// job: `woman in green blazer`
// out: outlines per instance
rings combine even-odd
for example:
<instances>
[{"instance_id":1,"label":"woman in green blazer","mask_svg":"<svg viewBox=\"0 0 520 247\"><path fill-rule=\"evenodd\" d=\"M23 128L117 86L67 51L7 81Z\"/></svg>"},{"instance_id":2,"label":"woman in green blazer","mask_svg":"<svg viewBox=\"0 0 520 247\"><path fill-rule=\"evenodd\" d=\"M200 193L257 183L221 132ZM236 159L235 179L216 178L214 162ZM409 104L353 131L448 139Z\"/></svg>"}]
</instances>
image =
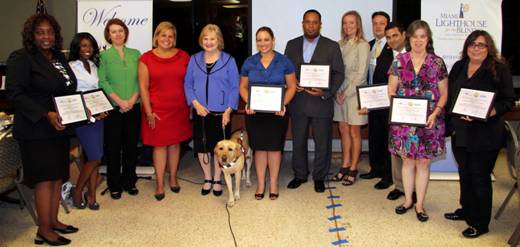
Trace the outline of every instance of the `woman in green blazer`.
<instances>
[{"instance_id":1,"label":"woman in green blazer","mask_svg":"<svg viewBox=\"0 0 520 247\"><path fill-rule=\"evenodd\" d=\"M128 27L119 19L115 18L108 21L104 31L105 40L112 45L110 48L100 53L100 66L98 72L100 87L104 90L111 100L116 109L106 118L105 127L105 139L106 149L105 153L107 162L107 182L110 192L112 199L120 199L123 190L127 191L130 195L137 195L138 191L135 185L137 178L135 170L137 158L137 145L139 136L140 116L140 110L137 72L140 54L138 50L129 48L125 46L128 36Z\"/></svg>"}]
</instances>

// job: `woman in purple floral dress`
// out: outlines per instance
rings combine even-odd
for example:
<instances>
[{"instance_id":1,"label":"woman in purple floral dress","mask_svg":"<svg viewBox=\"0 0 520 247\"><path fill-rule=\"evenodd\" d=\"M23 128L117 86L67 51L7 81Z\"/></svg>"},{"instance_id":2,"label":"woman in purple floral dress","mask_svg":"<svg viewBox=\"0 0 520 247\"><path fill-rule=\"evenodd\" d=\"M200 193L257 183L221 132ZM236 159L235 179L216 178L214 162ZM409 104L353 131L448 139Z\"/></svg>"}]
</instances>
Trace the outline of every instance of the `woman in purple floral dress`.
<instances>
[{"instance_id":1,"label":"woman in purple floral dress","mask_svg":"<svg viewBox=\"0 0 520 247\"><path fill-rule=\"evenodd\" d=\"M389 71L389 81L388 88L389 96L420 96L429 98L428 115L426 127L417 127L406 125L390 125L389 150L393 155L399 155L403 160L402 176L406 202L395 209L397 214L403 214L413 206L412 194L415 188L417 195L417 203L415 209L418 220L423 221L429 220L423 205L428 185L431 159L443 154L445 150L445 133L444 110L447 99L447 71L443 60L434 54L431 30L426 22L418 20L409 25L407 32L407 52L396 57Z\"/></svg>"}]
</instances>

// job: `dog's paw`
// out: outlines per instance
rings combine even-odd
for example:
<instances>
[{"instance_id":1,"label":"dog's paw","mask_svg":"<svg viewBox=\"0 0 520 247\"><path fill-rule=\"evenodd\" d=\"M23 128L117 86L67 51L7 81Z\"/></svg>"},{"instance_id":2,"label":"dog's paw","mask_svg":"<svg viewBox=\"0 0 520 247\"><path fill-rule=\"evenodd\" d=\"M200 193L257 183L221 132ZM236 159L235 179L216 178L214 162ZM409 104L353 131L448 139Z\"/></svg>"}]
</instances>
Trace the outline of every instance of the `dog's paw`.
<instances>
[{"instance_id":1,"label":"dog's paw","mask_svg":"<svg viewBox=\"0 0 520 247\"><path fill-rule=\"evenodd\" d=\"M251 181L246 181L246 187L251 187L252 185Z\"/></svg>"},{"instance_id":2,"label":"dog's paw","mask_svg":"<svg viewBox=\"0 0 520 247\"><path fill-rule=\"evenodd\" d=\"M235 203L235 201L228 201L227 204L228 207L233 207Z\"/></svg>"},{"instance_id":3,"label":"dog's paw","mask_svg":"<svg viewBox=\"0 0 520 247\"><path fill-rule=\"evenodd\" d=\"M239 200L240 198L240 194L236 193L234 194L235 200Z\"/></svg>"}]
</instances>

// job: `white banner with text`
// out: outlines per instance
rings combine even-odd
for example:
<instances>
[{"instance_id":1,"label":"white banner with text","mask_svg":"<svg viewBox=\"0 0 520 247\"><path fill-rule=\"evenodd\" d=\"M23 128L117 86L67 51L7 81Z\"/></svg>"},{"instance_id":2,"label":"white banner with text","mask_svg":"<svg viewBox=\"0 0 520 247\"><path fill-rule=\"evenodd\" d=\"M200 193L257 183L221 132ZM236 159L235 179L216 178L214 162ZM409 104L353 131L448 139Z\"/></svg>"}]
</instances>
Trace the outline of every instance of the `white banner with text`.
<instances>
[{"instance_id":1,"label":"white banner with text","mask_svg":"<svg viewBox=\"0 0 520 247\"><path fill-rule=\"evenodd\" d=\"M466 37L473 31L479 29L487 31L492 36L499 52L501 50L502 34L502 17L501 6L502 0L423 0L421 3L421 19L427 22L432 30L435 53L443 58L449 71L454 63L461 58L461 54Z\"/></svg>"},{"instance_id":2,"label":"white banner with text","mask_svg":"<svg viewBox=\"0 0 520 247\"><path fill-rule=\"evenodd\" d=\"M107 22L113 18L119 18L128 26L129 30L127 45L128 47L138 49L142 54L152 48L153 8L153 0L147 0L78 0L77 8L77 32L88 32L95 37L101 50L104 46L109 46L104 37L104 29Z\"/></svg>"}]
</instances>

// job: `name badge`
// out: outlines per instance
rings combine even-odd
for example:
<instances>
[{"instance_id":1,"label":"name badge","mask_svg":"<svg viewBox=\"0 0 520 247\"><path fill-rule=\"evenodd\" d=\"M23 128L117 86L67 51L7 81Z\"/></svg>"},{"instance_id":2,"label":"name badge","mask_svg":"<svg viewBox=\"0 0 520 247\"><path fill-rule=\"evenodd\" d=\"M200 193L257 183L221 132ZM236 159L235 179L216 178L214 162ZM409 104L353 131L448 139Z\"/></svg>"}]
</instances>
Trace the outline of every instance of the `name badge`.
<instances>
[{"instance_id":1,"label":"name badge","mask_svg":"<svg viewBox=\"0 0 520 247\"><path fill-rule=\"evenodd\" d=\"M375 58L371 58L370 61L370 65L374 65L375 66L377 62L377 59Z\"/></svg>"}]
</instances>

